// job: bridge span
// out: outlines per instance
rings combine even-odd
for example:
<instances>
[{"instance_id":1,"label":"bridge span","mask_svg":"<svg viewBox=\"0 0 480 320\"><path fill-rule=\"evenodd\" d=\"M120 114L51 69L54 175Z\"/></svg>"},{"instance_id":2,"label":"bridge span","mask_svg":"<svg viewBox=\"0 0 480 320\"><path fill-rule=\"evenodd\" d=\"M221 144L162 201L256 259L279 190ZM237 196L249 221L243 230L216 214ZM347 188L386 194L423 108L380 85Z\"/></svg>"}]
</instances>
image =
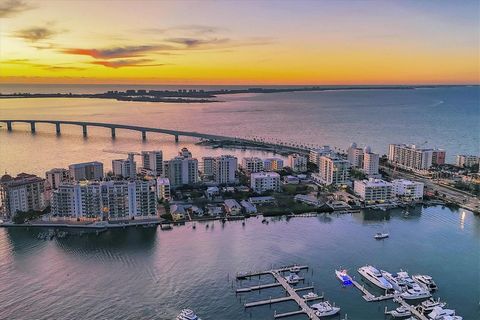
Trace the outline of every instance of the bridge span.
<instances>
[{"instance_id":1,"label":"bridge span","mask_svg":"<svg viewBox=\"0 0 480 320\"><path fill-rule=\"evenodd\" d=\"M102 127L110 129L112 138L116 138L116 130L120 129L136 131L140 132L143 140L145 140L147 136L147 132L160 133L174 136L176 141L178 142L180 136L184 136L216 140L229 140L242 142L243 141L248 142L249 140L230 137L226 136L209 134L194 132L165 129L130 125L79 121L57 120L33 120L17 119L8 120L0 119L0 123L6 123L8 131L12 131L14 123L29 123L32 134L36 132L36 124L44 123L45 124L51 124L55 125L56 133L61 135L61 125L76 125L82 127L84 137L88 136L88 127Z\"/></svg>"},{"instance_id":2,"label":"bridge span","mask_svg":"<svg viewBox=\"0 0 480 320\"><path fill-rule=\"evenodd\" d=\"M237 143L254 144L255 146L259 146L271 148L274 152L276 149L292 152L304 152L309 150L303 147L284 144L273 143L269 142L245 139L245 138L232 137L220 135L208 134L190 131L185 131L147 127L131 125L81 121L59 120L42 120L10 119L0 119L0 123L5 123L8 131L13 131L13 123L25 123L30 124L30 129L32 133L36 133L36 124L54 124L57 135L61 135L61 129L62 125L74 125L82 127L83 135L86 138L88 134L88 127L101 127L110 129L112 139L116 138L116 130L119 129L136 131L140 132L143 140L146 140L148 132L165 134L174 136L176 142L178 142L180 136L191 137L202 139L220 141L231 141Z\"/></svg>"}]
</instances>

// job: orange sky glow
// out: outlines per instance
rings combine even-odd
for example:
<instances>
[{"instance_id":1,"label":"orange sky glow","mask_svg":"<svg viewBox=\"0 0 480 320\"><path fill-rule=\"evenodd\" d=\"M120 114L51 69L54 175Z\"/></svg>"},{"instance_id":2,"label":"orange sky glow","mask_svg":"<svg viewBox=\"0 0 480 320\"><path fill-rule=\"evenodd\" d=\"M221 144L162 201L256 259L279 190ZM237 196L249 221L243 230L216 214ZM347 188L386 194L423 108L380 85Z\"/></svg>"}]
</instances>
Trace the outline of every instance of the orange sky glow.
<instances>
[{"instance_id":1,"label":"orange sky glow","mask_svg":"<svg viewBox=\"0 0 480 320\"><path fill-rule=\"evenodd\" d=\"M421 2L415 1L144 1L54 1L0 0L0 83L7 83L212 84L474 84L480 83L480 10L478 1L466 1L460 6L448 1Z\"/></svg>"}]
</instances>

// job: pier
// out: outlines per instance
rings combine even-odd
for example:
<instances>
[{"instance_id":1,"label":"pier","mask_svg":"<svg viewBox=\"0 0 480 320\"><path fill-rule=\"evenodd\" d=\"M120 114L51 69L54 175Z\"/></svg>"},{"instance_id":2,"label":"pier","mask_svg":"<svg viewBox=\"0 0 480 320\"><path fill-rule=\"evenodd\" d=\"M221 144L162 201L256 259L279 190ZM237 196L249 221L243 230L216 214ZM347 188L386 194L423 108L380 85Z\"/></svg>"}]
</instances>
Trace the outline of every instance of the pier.
<instances>
[{"instance_id":1,"label":"pier","mask_svg":"<svg viewBox=\"0 0 480 320\"><path fill-rule=\"evenodd\" d=\"M257 276L259 277L263 275L269 275L273 276L276 282L275 283L260 285L246 288L236 289L237 293L251 292L253 290L259 290L263 288L279 287L280 285L284 289L287 295L285 297L271 298L263 300L245 303L243 307L247 308L268 305L289 301L295 301L300 310L280 314L274 313L274 319L287 317L301 314L305 314L310 320L321 320L315 313L315 310L310 307L306 302L321 299L323 299L323 294L321 296L305 299L297 293L301 291L313 289L313 286L309 286L296 289L291 286L284 277L282 273L289 271L293 266L289 266L276 269L239 274L236 276L237 280L249 278ZM308 269L308 266L295 266L301 270ZM304 278L300 278L299 281L305 280Z\"/></svg>"},{"instance_id":2,"label":"pier","mask_svg":"<svg viewBox=\"0 0 480 320\"><path fill-rule=\"evenodd\" d=\"M373 302L387 300L392 299L396 296L392 293L392 294L385 293L384 295L376 296L372 294L366 289L364 285L363 286L361 285L356 281L352 279L352 282L355 287L363 293L363 298L368 302Z\"/></svg>"}]
</instances>

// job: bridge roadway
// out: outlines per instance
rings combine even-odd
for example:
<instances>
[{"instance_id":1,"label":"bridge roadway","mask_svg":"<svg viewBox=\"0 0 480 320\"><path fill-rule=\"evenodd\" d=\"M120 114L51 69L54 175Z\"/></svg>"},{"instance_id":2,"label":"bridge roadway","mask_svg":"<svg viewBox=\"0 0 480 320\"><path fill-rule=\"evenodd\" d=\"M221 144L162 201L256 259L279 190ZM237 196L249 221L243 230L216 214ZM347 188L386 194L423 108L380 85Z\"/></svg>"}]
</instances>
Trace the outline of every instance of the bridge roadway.
<instances>
[{"instance_id":1,"label":"bridge roadway","mask_svg":"<svg viewBox=\"0 0 480 320\"><path fill-rule=\"evenodd\" d=\"M8 132L13 130L13 123L26 123L30 124L31 132L35 134L36 128L36 124L40 123L55 125L57 135L61 135L61 125L75 125L83 127L83 136L87 138L88 132L88 127L99 127L110 128L113 140L116 136L116 130L118 129L131 130L141 132L142 139L146 141L147 132L160 133L174 136L177 143L180 136L184 136L210 140L223 141L230 141L238 143L253 144L257 146L270 148L274 151L284 150L282 151L306 153L310 150L303 146L293 146L285 144L280 144L262 141L257 141L241 138L195 132L156 128L120 124L92 122L61 120L36 120L14 119L0 119L0 123L6 123Z\"/></svg>"},{"instance_id":2,"label":"bridge roadway","mask_svg":"<svg viewBox=\"0 0 480 320\"><path fill-rule=\"evenodd\" d=\"M223 141L234 141L239 142L252 143L253 141L247 139L237 138L219 135L207 134L195 132L174 130L157 128L146 127L130 125L106 123L62 120L35 120L13 119L10 120L0 119L0 123L6 123L8 132L13 130L13 123L26 123L30 124L32 134L36 131L36 124L40 123L53 124L55 125L57 134L61 134L61 125L77 125L83 127L83 135L86 137L88 133L88 127L102 127L111 129L112 138L116 138L116 129L121 129L137 131L141 132L143 141L144 139L145 141L147 132L160 133L174 136L176 141L178 141L179 136L184 136ZM264 144L267 145L271 144Z\"/></svg>"}]
</instances>

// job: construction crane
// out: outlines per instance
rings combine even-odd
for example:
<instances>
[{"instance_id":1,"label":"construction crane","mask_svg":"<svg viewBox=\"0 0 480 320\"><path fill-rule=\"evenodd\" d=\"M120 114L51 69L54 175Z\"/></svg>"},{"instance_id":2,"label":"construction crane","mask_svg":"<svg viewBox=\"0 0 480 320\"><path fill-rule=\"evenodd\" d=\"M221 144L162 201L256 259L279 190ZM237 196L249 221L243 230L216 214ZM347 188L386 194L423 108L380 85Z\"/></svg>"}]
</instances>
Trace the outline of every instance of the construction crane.
<instances>
[{"instance_id":1,"label":"construction crane","mask_svg":"<svg viewBox=\"0 0 480 320\"><path fill-rule=\"evenodd\" d=\"M130 154L137 155L141 155L141 153L137 152L121 151L115 150L103 149L102 152L110 153L115 154L122 154L126 155Z\"/></svg>"}]
</instances>

